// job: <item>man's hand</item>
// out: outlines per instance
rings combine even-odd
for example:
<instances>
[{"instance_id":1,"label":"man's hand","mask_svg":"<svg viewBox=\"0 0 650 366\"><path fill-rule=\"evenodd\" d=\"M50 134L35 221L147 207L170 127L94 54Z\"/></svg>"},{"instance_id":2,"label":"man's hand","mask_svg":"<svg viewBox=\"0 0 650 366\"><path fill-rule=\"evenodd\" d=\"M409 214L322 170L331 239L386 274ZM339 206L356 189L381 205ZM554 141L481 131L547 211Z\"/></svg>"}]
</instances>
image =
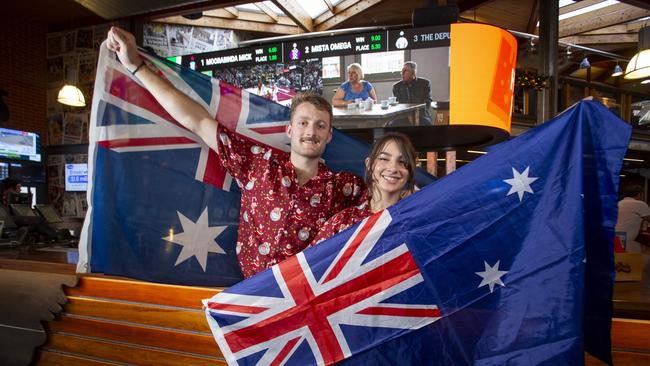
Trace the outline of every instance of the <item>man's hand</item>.
<instances>
[{"instance_id":1,"label":"man's hand","mask_svg":"<svg viewBox=\"0 0 650 366\"><path fill-rule=\"evenodd\" d=\"M116 53L121 63L131 72L137 68L142 62L142 58L139 56L134 36L130 33L118 27L111 27L108 33L107 40L107 47Z\"/></svg>"}]
</instances>

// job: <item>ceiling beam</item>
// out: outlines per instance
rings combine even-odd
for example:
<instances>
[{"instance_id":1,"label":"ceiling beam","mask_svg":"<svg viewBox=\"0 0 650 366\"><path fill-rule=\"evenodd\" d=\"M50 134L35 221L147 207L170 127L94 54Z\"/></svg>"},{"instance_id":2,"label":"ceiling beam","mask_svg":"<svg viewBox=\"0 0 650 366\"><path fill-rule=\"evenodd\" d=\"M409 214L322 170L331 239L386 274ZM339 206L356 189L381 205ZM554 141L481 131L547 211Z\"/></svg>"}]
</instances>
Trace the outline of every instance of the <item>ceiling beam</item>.
<instances>
[{"instance_id":1,"label":"ceiling beam","mask_svg":"<svg viewBox=\"0 0 650 366\"><path fill-rule=\"evenodd\" d=\"M495 0L466 0L459 4L458 5L459 10L459 14L465 11L480 7L487 4L488 3L493 1Z\"/></svg>"},{"instance_id":2,"label":"ceiling beam","mask_svg":"<svg viewBox=\"0 0 650 366\"><path fill-rule=\"evenodd\" d=\"M536 33L537 28L537 24L539 20L539 0L534 0L534 1L529 18L526 28L526 32L530 34L532 34Z\"/></svg>"},{"instance_id":3,"label":"ceiling beam","mask_svg":"<svg viewBox=\"0 0 650 366\"><path fill-rule=\"evenodd\" d=\"M582 0L559 8L559 15L561 15L574 11L582 9L586 7L600 3L606 0Z\"/></svg>"},{"instance_id":4,"label":"ceiling beam","mask_svg":"<svg viewBox=\"0 0 650 366\"><path fill-rule=\"evenodd\" d=\"M336 5L333 10L324 12L324 13L314 19L314 26L316 27L320 24L326 21L334 16L338 13L347 9L357 3L360 0L343 0Z\"/></svg>"},{"instance_id":5,"label":"ceiling beam","mask_svg":"<svg viewBox=\"0 0 650 366\"><path fill-rule=\"evenodd\" d=\"M650 10L650 3L646 0L618 0L621 2L630 5L648 10Z\"/></svg>"},{"instance_id":6,"label":"ceiling beam","mask_svg":"<svg viewBox=\"0 0 650 366\"><path fill-rule=\"evenodd\" d=\"M276 23L278 22L279 18L278 14L277 14L268 6L262 2L258 2L253 4L257 7Z\"/></svg>"},{"instance_id":7,"label":"ceiling beam","mask_svg":"<svg viewBox=\"0 0 650 366\"><path fill-rule=\"evenodd\" d=\"M309 14L294 0L272 0L281 10L295 22L299 27L308 32L314 31L313 20Z\"/></svg>"},{"instance_id":8,"label":"ceiling beam","mask_svg":"<svg viewBox=\"0 0 650 366\"><path fill-rule=\"evenodd\" d=\"M334 7L331 1L329 0L323 0L328 8L330 12L334 13Z\"/></svg>"},{"instance_id":9,"label":"ceiling beam","mask_svg":"<svg viewBox=\"0 0 650 366\"><path fill-rule=\"evenodd\" d=\"M196 2L176 7L168 8L163 10L152 12L142 15L132 17L138 19L155 20L156 18L167 17L191 13L195 13L217 8L230 7L237 5L248 3L250 1L242 0L236 0L232 1L226 0L207 0L209 1Z\"/></svg>"},{"instance_id":10,"label":"ceiling beam","mask_svg":"<svg viewBox=\"0 0 650 366\"><path fill-rule=\"evenodd\" d=\"M627 43L634 44L638 43L638 33L631 33L629 34L609 34L587 35L579 35L566 37L558 39L562 42L573 44L585 45L590 44L614 44Z\"/></svg>"},{"instance_id":11,"label":"ceiling beam","mask_svg":"<svg viewBox=\"0 0 650 366\"><path fill-rule=\"evenodd\" d=\"M296 26L294 22L289 17L283 16L278 16L277 22L275 21L265 14L254 12L245 11L241 11L239 14L238 20L254 22L276 24L292 26ZM227 12L223 9L213 9L215 10L204 11L204 16L226 19L234 19L231 14Z\"/></svg>"},{"instance_id":12,"label":"ceiling beam","mask_svg":"<svg viewBox=\"0 0 650 366\"><path fill-rule=\"evenodd\" d=\"M631 33L635 33L639 31L646 23L646 21L636 21L623 24L615 25L599 29L592 31L581 33L582 35L605 34L619 33L622 34Z\"/></svg>"},{"instance_id":13,"label":"ceiling beam","mask_svg":"<svg viewBox=\"0 0 650 366\"><path fill-rule=\"evenodd\" d=\"M620 3L580 15L560 21L559 28L560 29L559 36L561 38L586 32L642 18L650 15L650 11L643 9L633 7Z\"/></svg>"},{"instance_id":14,"label":"ceiling beam","mask_svg":"<svg viewBox=\"0 0 650 366\"><path fill-rule=\"evenodd\" d=\"M237 8L233 7L224 7L223 9L227 12L231 14L234 18L238 18L239 16L239 11Z\"/></svg>"},{"instance_id":15,"label":"ceiling beam","mask_svg":"<svg viewBox=\"0 0 650 366\"><path fill-rule=\"evenodd\" d=\"M352 17L361 13L367 9L378 4L384 0L360 0L350 7L344 10L339 12L325 21L317 25L315 31L324 31L332 29L338 25Z\"/></svg>"},{"instance_id":16,"label":"ceiling beam","mask_svg":"<svg viewBox=\"0 0 650 366\"><path fill-rule=\"evenodd\" d=\"M278 24L273 24L254 22L238 19L227 19L205 16L196 20L189 20L181 16L175 16L171 17L159 18L155 20L158 22L197 26L226 29L241 30L256 32L264 32L285 35L294 35L303 33L301 29L294 25L290 26Z\"/></svg>"}]
</instances>

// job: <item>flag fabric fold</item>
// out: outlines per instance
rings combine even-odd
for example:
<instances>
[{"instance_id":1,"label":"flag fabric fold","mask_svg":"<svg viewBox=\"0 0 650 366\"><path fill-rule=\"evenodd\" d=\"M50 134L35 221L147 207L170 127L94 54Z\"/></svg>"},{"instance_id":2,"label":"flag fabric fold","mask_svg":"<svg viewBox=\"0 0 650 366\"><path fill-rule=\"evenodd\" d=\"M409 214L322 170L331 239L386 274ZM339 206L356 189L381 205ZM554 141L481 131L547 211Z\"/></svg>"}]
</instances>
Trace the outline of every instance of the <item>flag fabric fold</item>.
<instances>
[{"instance_id":1,"label":"flag fabric fold","mask_svg":"<svg viewBox=\"0 0 650 366\"><path fill-rule=\"evenodd\" d=\"M230 365L384 364L433 365L493 365L582 364L585 350L611 364L610 339L613 273L613 243L619 175L632 128L595 101L583 101L554 119L494 148L490 153L343 232L283 262L204 301L207 318L222 353Z\"/></svg>"},{"instance_id":2,"label":"flag fabric fold","mask_svg":"<svg viewBox=\"0 0 650 366\"><path fill-rule=\"evenodd\" d=\"M76 271L102 273L171 284L214 286L228 286L243 279L237 261L235 247L239 217L240 194L237 186L222 167L216 154L196 136L174 120L128 70L121 65L114 54L102 44L99 57L92 104L89 143L89 167L88 210L79 246L80 256ZM285 128L291 114L288 108L199 73L169 62L141 50L140 54L164 78L185 94L199 103L222 124L239 134L279 150L289 151ZM370 147L336 130L323 158L333 171L345 170L363 176L363 161ZM417 174L418 183L422 186L432 181L433 177L419 170Z\"/></svg>"}]
</instances>

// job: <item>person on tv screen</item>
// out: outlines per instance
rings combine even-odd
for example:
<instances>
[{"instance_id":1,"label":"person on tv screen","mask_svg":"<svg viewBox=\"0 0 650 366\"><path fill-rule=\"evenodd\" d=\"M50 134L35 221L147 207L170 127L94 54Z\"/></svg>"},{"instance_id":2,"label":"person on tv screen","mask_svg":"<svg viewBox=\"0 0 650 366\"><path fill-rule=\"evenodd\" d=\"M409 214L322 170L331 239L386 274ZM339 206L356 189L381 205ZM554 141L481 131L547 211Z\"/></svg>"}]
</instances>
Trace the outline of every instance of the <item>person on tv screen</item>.
<instances>
[{"instance_id":1,"label":"person on tv screen","mask_svg":"<svg viewBox=\"0 0 650 366\"><path fill-rule=\"evenodd\" d=\"M426 106L421 114L420 112L420 125L431 125L432 119L430 111L430 108L432 100L431 93L431 84L429 80L423 78L417 77L417 64L411 60L404 63L401 72L401 76L402 80L393 85L393 95L399 103L425 103Z\"/></svg>"},{"instance_id":2,"label":"person on tv screen","mask_svg":"<svg viewBox=\"0 0 650 366\"><path fill-rule=\"evenodd\" d=\"M21 193L22 181L10 177L5 179L1 181L2 196L2 200L3 206L7 206L9 204L8 199L10 193Z\"/></svg>"},{"instance_id":3,"label":"person on tv screen","mask_svg":"<svg viewBox=\"0 0 650 366\"><path fill-rule=\"evenodd\" d=\"M350 64L347 69L348 81L344 82L336 91L332 99L332 104L335 106L344 106L351 103L354 103L356 99L365 100L369 98L373 100L373 103L377 101L377 96L374 88L370 82L363 80L364 74L360 64L356 63Z\"/></svg>"},{"instance_id":4,"label":"person on tv screen","mask_svg":"<svg viewBox=\"0 0 650 366\"><path fill-rule=\"evenodd\" d=\"M217 152L223 166L242 188L239 229L236 249L241 270L245 277L249 277L303 250L312 240L318 228L330 217L345 208L359 204L365 200L365 186L362 179L346 172L334 173L321 161L321 156L332 137L332 107L326 99L312 93L298 94L292 100L290 121L285 131L290 140L290 154L276 150L233 132L218 122L199 104L182 93L146 66L139 55L133 35L119 28L113 27L108 34L107 44L109 49L116 52L120 61L148 90L174 119L203 139L208 146Z\"/></svg>"},{"instance_id":5,"label":"person on tv screen","mask_svg":"<svg viewBox=\"0 0 650 366\"><path fill-rule=\"evenodd\" d=\"M328 238L371 215L389 207L413 192L414 188L416 165L416 153L408 137L400 133L391 132L384 135L374 143L370 154L365 162L365 181L368 188L368 199L360 205L348 208L331 217L321 228L311 245L315 244Z\"/></svg>"}]
</instances>

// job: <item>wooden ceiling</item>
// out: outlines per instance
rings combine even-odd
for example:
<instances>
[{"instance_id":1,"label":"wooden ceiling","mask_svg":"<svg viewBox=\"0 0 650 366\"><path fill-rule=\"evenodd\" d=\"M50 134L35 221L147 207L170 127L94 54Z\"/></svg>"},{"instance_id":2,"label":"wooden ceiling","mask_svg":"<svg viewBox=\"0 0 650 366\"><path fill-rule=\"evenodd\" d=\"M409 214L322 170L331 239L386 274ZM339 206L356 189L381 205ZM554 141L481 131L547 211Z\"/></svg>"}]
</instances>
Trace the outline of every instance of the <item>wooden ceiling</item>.
<instances>
[{"instance_id":1,"label":"wooden ceiling","mask_svg":"<svg viewBox=\"0 0 650 366\"><path fill-rule=\"evenodd\" d=\"M260 38L276 35L295 35L313 32L357 27L402 25L411 23L411 16L414 9L426 7L437 0L322 0L326 10L313 20L300 5L303 0L272 0L273 5L282 10L285 15L279 15L263 2L256 2L254 11L238 9L234 6L251 3L243 0L145 0L141 1L125 0L33 0L29 2L8 2L8 14L27 14L36 21L46 21L52 30L57 30L66 25L70 27L102 22L115 19L128 19L164 22L240 30L258 33ZM650 16L650 0L620 0L619 2L587 13L560 20L559 25L560 42L575 44L617 54L624 58L630 58L637 50L638 30L647 23ZM461 21L482 22L499 26L506 29L532 34L537 34L539 0L457 0ZM564 75L582 76L576 65L587 53L574 51L572 59L564 56L560 62ZM604 75L616 65L616 61L606 57L590 56L594 74L599 70L604 70L599 80L606 79ZM603 3L607 0L583 0L559 8L560 15ZM200 12L204 15L195 21L187 19L181 15ZM521 40L520 58L527 58L526 40Z\"/></svg>"},{"instance_id":2,"label":"wooden ceiling","mask_svg":"<svg viewBox=\"0 0 650 366\"><path fill-rule=\"evenodd\" d=\"M356 27L401 25L411 23L411 16L414 9L426 7L438 0L311 0L316 2L322 1L326 9L324 13L312 19L300 5L304 0L271 0L273 4L283 11L286 15L279 15L262 2L254 2L257 11L239 10L236 6L252 2L239 0L108 0L32 0L28 2L9 2L7 11L11 13L27 13L39 21L44 20L51 26L78 25L81 20L99 22L125 18L156 21L259 32L261 37L272 35L287 35ZM560 41L595 48L629 57L636 51L638 30L647 22L650 15L650 0L620 0L618 3L584 14L561 20L559 24ZM539 0L457 0L461 21L475 21L496 25L506 29L533 34L537 34L538 10ZM607 0L582 0L560 8L560 15L602 3ZM189 20L180 15L203 12L201 19Z\"/></svg>"},{"instance_id":3,"label":"wooden ceiling","mask_svg":"<svg viewBox=\"0 0 650 366\"><path fill-rule=\"evenodd\" d=\"M149 19L164 22L260 32L267 34L288 35L347 28L373 26L386 26L411 23L411 16L414 9L430 6L431 0L343 0L333 6L331 0L322 0L327 6L327 11L313 19L299 5L298 0L273 0L271 1L287 15L278 15L261 2L253 3L258 7L258 11L242 11L233 6L249 2L243 1L211 1L208 9L200 2L192 11L203 11L203 17L196 20L190 20L180 16L188 11L187 7L180 10L174 9L148 17ZM560 41L571 44L576 44L611 52L623 52L622 56L629 57L634 53L638 39L636 34L650 15L650 2L639 0L623 0L618 3L580 15L561 20L559 24ZM537 34L538 12L538 0L458 0L461 20L482 22L499 26L503 28L533 34ZM583 0L560 8L561 15L602 3L607 0ZM219 5L226 2L228 6Z\"/></svg>"}]
</instances>

